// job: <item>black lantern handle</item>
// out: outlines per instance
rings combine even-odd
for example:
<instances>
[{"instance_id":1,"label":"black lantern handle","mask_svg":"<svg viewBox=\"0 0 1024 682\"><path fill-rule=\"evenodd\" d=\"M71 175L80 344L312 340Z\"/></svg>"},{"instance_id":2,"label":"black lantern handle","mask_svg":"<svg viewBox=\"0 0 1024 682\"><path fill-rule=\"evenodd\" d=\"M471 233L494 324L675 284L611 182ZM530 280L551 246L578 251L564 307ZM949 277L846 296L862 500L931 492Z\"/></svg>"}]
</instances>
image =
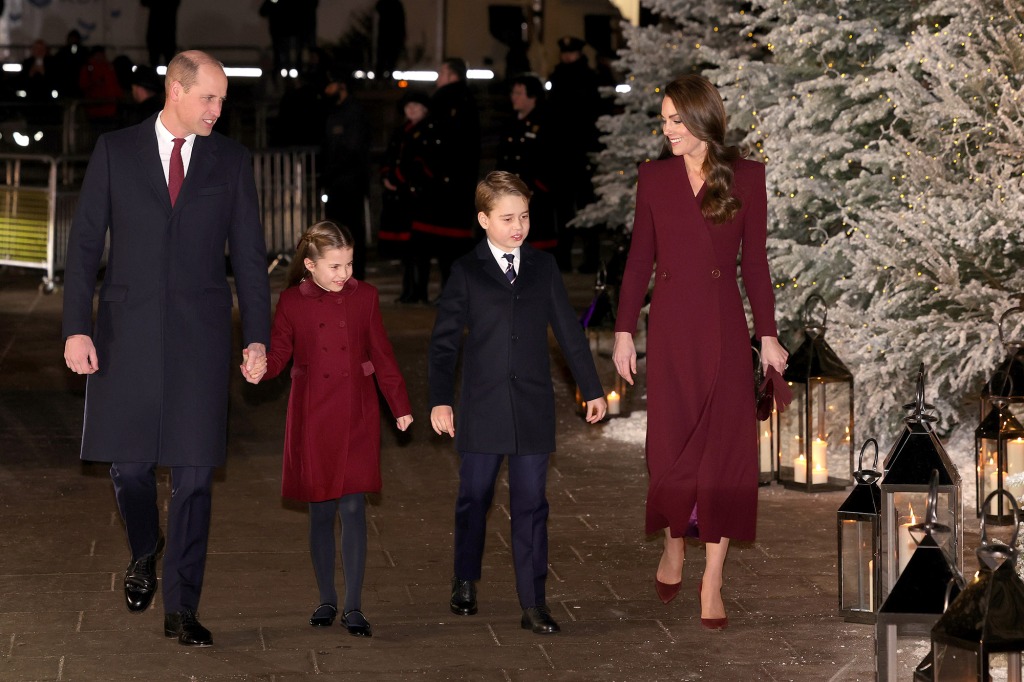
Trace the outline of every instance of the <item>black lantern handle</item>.
<instances>
[{"instance_id":1,"label":"black lantern handle","mask_svg":"<svg viewBox=\"0 0 1024 682\"><path fill-rule=\"evenodd\" d=\"M827 320L828 308L827 303L821 295L817 294L811 294L806 298L803 310L803 318L805 327L810 328L818 327L823 330L827 327ZM813 325L810 320L810 313L813 301L819 301L824 309L824 314L820 325Z\"/></svg>"},{"instance_id":2,"label":"black lantern handle","mask_svg":"<svg viewBox=\"0 0 1024 682\"><path fill-rule=\"evenodd\" d=\"M1019 534L1020 516L1020 509L1015 497L1005 489L997 489L989 494L982 505L982 509L988 509L990 502L1000 495L1003 495L1010 499L1014 520L1013 526L1014 530L1013 536L1009 544L1010 549L1016 548ZM985 519L985 514L982 514L981 525L981 542L982 546L996 545L996 546L1004 544L997 541L989 541L987 534L987 527Z\"/></svg>"},{"instance_id":3,"label":"black lantern handle","mask_svg":"<svg viewBox=\"0 0 1024 682\"><path fill-rule=\"evenodd\" d=\"M1021 346L1021 342L1019 341L1008 343L1006 342L1003 330L1003 324L1006 318L1013 313L1024 311L1022 304L1008 309L1001 314L998 323L998 332L1001 345L1005 348L1010 356L1014 355ZM1018 294L1022 301L1024 301L1024 294Z\"/></svg>"},{"instance_id":4,"label":"black lantern handle","mask_svg":"<svg viewBox=\"0 0 1024 682\"><path fill-rule=\"evenodd\" d=\"M915 539L914 534L922 531L928 535L932 535L937 532L948 533L952 532L950 527L937 522L938 491L939 479L939 473L937 469L933 469L931 474L924 522L912 526L908 529L911 533L911 537ZM917 541L919 545L921 541Z\"/></svg>"},{"instance_id":5,"label":"black lantern handle","mask_svg":"<svg viewBox=\"0 0 1024 682\"><path fill-rule=\"evenodd\" d=\"M943 608L943 614L947 611L950 603L953 590L955 588L962 591L962 587L959 583L958 576L951 577L946 585Z\"/></svg>"},{"instance_id":6,"label":"black lantern handle","mask_svg":"<svg viewBox=\"0 0 1024 682\"><path fill-rule=\"evenodd\" d=\"M1003 369L998 369L986 383L986 387L993 403L999 407L1005 406L1007 401L1002 398L1014 395L1014 387L1011 373L1007 370ZM998 393L995 389L994 382L999 374L1004 377Z\"/></svg>"},{"instance_id":7,"label":"black lantern handle","mask_svg":"<svg viewBox=\"0 0 1024 682\"><path fill-rule=\"evenodd\" d=\"M873 438L868 438L864 443L859 454L858 465L858 469L854 474L855 479L861 484L869 485L881 478L881 473L877 470L878 456L878 442ZM870 469L865 469L864 464L864 454L869 445L874 446L874 458L873 463Z\"/></svg>"},{"instance_id":8,"label":"black lantern handle","mask_svg":"<svg viewBox=\"0 0 1024 682\"><path fill-rule=\"evenodd\" d=\"M904 404L903 409L912 410L911 414L903 421L930 422L938 421L936 417L926 413L926 410L934 409L934 405L925 402L925 374L924 363L920 362L917 381L915 402Z\"/></svg>"}]
</instances>

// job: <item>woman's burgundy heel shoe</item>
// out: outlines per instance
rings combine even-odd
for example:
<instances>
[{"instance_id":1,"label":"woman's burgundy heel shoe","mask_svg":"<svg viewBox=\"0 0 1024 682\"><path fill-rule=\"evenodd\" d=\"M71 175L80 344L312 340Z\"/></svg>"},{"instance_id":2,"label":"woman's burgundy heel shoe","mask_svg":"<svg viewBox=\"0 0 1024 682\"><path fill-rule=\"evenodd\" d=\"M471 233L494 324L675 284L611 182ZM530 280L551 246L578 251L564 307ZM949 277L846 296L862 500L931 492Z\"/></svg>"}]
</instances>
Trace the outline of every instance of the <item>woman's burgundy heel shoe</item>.
<instances>
[{"instance_id":1,"label":"woman's burgundy heel shoe","mask_svg":"<svg viewBox=\"0 0 1024 682\"><path fill-rule=\"evenodd\" d=\"M666 605L672 601L678 594L681 588L681 583L671 584L667 584L662 582L656 578L655 583L656 592L660 600Z\"/></svg>"},{"instance_id":2,"label":"woman's burgundy heel shoe","mask_svg":"<svg viewBox=\"0 0 1024 682\"><path fill-rule=\"evenodd\" d=\"M710 630L723 630L727 628L728 624L728 617L718 618L705 618L701 617L700 620L703 627ZM698 588L699 600L702 592L702 580L699 584Z\"/></svg>"}]
</instances>

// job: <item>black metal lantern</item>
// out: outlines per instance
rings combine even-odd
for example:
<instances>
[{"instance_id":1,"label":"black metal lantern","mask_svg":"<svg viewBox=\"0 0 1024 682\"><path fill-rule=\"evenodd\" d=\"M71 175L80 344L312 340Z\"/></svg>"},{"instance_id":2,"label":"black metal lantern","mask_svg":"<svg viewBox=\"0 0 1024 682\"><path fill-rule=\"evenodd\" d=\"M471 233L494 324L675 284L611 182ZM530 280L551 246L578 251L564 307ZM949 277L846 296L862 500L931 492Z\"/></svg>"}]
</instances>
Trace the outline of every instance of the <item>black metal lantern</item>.
<instances>
[{"instance_id":1,"label":"black metal lantern","mask_svg":"<svg viewBox=\"0 0 1024 682\"><path fill-rule=\"evenodd\" d=\"M989 498L991 493L1004 490L1017 501L1024 492L1024 487L1019 480L1024 477L1024 428L1009 409L1007 399L994 394L991 399L992 407L975 432L976 474L976 510L979 517L983 515L988 523L1002 524L1012 522L1014 515L1010 507L1004 504L1003 495L995 496L990 507L983 507L981 501ZM1008 385L1012 386L1012 380L1008 380Z\"/></svg>"},{"instance_id":2,"label":"black metal lantern","mask_svg":"<svg viewBox=\"0 0 1024 682\"><path fill-rule=\"evenodd\" d=\"M979 570L955 600L950 604L931 631L933 675L934 682L990 681L994 670L1003 669L1007 682L1022 682L1021 654L1024 650L1024 584L1015 571L1017 554L1016 545L1019 528L1019 508L1014 497L1003 489L989 494L984 503L989 506L993 497L1007 497L1014 522L1013 539L1009 545L988 540L986 529L987 516L983 518L981 529L981 546L977 551Z\"/></svg>"},{"instance_id":3,"label":"black metal lantern","mask_svg":"<svg viewBox=\"0 0 1024 682\"><path fill-rule=\"evenodd\" d=\"M839 611L848 622L873 623L880 601L882 568L880 558L881 526L881 491L877 484L882 475L878 470L878 445L874 438L869 438L862 447L859 458L858 469L853 475L857 483L837 512L838 536L838 579ZM864 453L870 444L874 449L874 462L870 470L864 467Z\"/></svg>"},{"instance_id":4,"label":"black metal lantern","mask_svg":"<svg viewBox=\"0 0 1024 682\"><path fill-rule=\"evenodd\" d=\"M852 483L854 414L853 375L824 339L827 320L827 307L822 296L813 293L804 304L805 340L789 358L783 377L793 389L793 405L778 417L779 479L786 487L811 492L842 489ZM826 309L820 323L812 323L809 318L812 305L817 302Z\"/></svg>"},{"instance_id":5,"label":"black metal lantern","mask_svg":"<svg viewBox=\"0 0 1024 682\"><path fill-rule=\"evenodd\" d=\"M938 522L951 529L945 549L954 565L961 566L960 551L962 540L962 505L961 477L930 425L937 419L925 411L934 407L924 402L924 368L922 364L918 372L916 401L903 406L911 411L897 440L885 459L880 487L882 495L882 559L884 575L883 598L888 594L918 547L910 535L910 530L918 521L928 501L932 470L938 471L936 514Z\"/></svg>"},{"instance_id":6,"label":"black metal lantern","mask_svg":"<svg viewBox=\"0 0 1024 682\"><path fill-rule=\"evenodd\" d=\"M940 473L936 470L932 474L925 507L925 521L911 527L911 537L918 542L917 548L879 609L876 620L875 660L876 666L876 679L882 682L896 682L901 672L914 670L914 661L900 660L900 651L908 651L909 647L899 647L899 639L922 640L929 639L931 629L941 616L947 596L947 588L950 581L954 581L954 592L958 591L963 582L958 570L941 546L945 543L941 536L951 533L951 528L937 521Z\"/></svg>"},{"instance_id":7,"label":"black metal lantern","mask_svg":"<svg viewBox=\"0 0 1024 682\"><path fill-rule=\"evenodd\" d=\"M984 419L993 405L993 399L1001 399L1010 405L1013 412L1024 407L1024 339L1017 337L1009 337L1004 331L1004 324L1008 317L1018 314L1024 314L1024 305L1018 305L1004 312L997 323L1000 343L1006 354L1006 358L997 368L990 379L981 390L979 419ZM1024 294L1020 294L1022 301L1024 301Z\"/></svg>"}]
</instances>

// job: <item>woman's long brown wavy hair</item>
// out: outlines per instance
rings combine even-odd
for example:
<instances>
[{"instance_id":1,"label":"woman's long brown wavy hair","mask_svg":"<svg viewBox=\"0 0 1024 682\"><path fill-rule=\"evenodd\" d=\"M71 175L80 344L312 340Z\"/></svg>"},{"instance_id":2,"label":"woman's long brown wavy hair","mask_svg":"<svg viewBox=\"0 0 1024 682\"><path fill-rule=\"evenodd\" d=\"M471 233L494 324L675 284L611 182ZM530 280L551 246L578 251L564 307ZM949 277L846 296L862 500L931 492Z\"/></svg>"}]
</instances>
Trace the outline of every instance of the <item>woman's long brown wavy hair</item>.
<instances>
[{"instance_id":1,"label":"woman's long brown wavy hair","mask_svg":"<svg viewBox=\"0 0 1024 682\"><path fill-rule=\"evenodd\" d=\"M353 248L354 241L350 231L344 226L336 224L330 221L321 221L310 227L300 239L288 271L287 286L293 286L298 284L309 274L303 261L307 258L315 261L321 258L328 250Z\"/></svg>"},{"instance_id":2,"label":"woman's long brown wavy hair","mask_svg":"<svg viewBox=\"0 0 1024 682\"><path fill-rule=\"evenodd\" d=\"M701 212L705 218L716 224L724 223L735 217L742 205L741 201L731 193L734 176L732 163L741 157L739 147L725 145L727 118L722 98L716 88L704 77L697 75L682 75L666 86L664 95L672 101L679 116L687 130L698 139L707 143L707 154L702 167L705 184L705 194L701 204ZM671 148L667 141L661 157L671 156Z\"/></svg>"}]
</instances>

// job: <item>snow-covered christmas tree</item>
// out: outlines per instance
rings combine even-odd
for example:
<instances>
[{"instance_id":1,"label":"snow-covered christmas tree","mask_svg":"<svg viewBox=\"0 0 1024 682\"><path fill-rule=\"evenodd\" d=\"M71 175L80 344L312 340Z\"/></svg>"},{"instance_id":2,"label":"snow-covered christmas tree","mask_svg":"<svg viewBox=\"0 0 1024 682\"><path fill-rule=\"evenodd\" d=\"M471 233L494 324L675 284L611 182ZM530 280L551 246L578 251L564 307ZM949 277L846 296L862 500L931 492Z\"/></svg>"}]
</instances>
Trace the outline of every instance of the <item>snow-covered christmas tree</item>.
<instances>
[{"instance_id":1,"label":"snow-covered christmas tree","mask_svg":"<svg viewBox=\"0 0 1024 682\"><path fill-rule=\"evenodd\" d=\"M607 148L600 158L599 202L583 214L584 221L630 226L636 164L655 155L661 139L655 116L662 98L657 90L679 73L697 69L713 80L723 93L736 139L769 164L769 248L784 342L798 344L799 312L808 293L821 293L830 303L828 340L856 374L857 440L873 435L885 443L903 413L898 406L912 397L917 365L926 363L930 402L937 404L942 434L956 433L952 450L966 443L978 420L975 395L1004 352L996 342L996 320L1024 287L1024 247L1020 229L1024 125L1020 97L1020 74L1024 73L1020 0L964 0L956 4L913 0L756 0L745 14L732 3L721 3L696 16L683 0L646 3L664 19L661 26L632 29L620 64L634 89L621 99L625 113L602 121ZM969 451L956 458L972 472Z\"/></svg>"}]
</instances>

